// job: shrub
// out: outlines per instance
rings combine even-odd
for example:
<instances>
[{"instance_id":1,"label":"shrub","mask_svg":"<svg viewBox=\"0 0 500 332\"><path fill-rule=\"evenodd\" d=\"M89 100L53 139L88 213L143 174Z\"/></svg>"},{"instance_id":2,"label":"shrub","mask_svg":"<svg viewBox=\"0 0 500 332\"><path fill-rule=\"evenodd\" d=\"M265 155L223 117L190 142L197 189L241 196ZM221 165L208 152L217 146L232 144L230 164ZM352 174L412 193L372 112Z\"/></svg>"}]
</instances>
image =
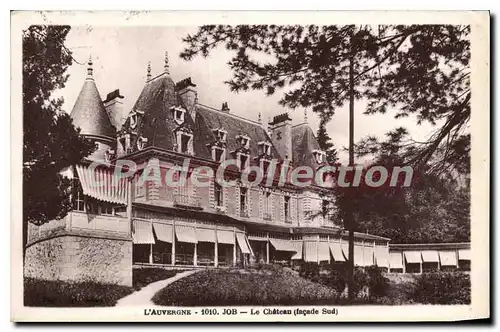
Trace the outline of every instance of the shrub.
<instances>
[{"instance_id":1,"label":"shrub","mask_svg":"<svg viewBox=\"0 0 500 332\"><path fill-rule=\"evenodd\" d=\"M435 273L426 273L415 277L415 284L411 296L416 302L424 304L470 304L471 298L471 292L470 275L466 273L456 272L437 272Z\"/></svg>"},{"instance_id":2,"label":"shrub","mask_svg":"<svg viewBox=\"0 0 500 332\"><path fill-rule=\"evenodd\" d=\"M320 268L318 264L311 262L303 262L300 269L299 275L304 278L308 279L315 282L319 282L320 280L319 276Z\"/></svg>"},{"instance_id":3,"label":"shrub","mask_svg":"<svg viewBox=\"0 0 500 332\"><path fill-rule=\"evenodd\" d=\"M61 281L59 280L52 281L29 278L24 278L24 306L54 307L85 307L114 306L119 299L131 293L134 290L130 287L111 284L102 284L90 281L80 282Z\"/></svg>"},{"instance_id":4,"label":"shrub","mask_svg":"<svg viewBox=\"0 0 500 332\"><path fill-rule=\"evenodd\" d=\"M180 271L174 270L170 270L159 268L153 268L146 267L142 268L133 268L133 287L138 290L147 285L154 282L161 280L170 278L176 275Z\"/></svg>"},{"instance_id":5,"label":"shrub","mask_svg":"<svg viewBox=\"0 0 500 332\"><path fill-rule=\"evenodd\" d=\"M367 275L367 284L370 291L370 297L374 297L378 298L386 296L388 291L389 285L389 280L382 274L382 269L376 266L370 266L365 268Z\"/></svg>"}]
</instances>

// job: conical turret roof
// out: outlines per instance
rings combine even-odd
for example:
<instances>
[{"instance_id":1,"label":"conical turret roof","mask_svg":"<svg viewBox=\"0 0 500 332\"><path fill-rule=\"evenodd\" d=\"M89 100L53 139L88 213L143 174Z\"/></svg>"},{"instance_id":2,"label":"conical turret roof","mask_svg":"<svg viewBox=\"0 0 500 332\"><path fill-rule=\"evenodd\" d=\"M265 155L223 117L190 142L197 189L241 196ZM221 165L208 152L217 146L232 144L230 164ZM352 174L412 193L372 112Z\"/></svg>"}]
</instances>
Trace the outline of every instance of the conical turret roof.
<instances>
[{"instance_id":1,"label":"conical turret roof","mask_svg":"<svg viewBox=\"0 0 500 332\"><path fill-rule=\"evenodd\" d=\"M71 113L71 117L75 126L81 128L81 135L91 135L108 137L113 138L116 136L116 131L111 122L104 106L98 90L92 75L92 63L90 59L89 61L88 76L84 83Z\"/></svg>"}]
</instances>

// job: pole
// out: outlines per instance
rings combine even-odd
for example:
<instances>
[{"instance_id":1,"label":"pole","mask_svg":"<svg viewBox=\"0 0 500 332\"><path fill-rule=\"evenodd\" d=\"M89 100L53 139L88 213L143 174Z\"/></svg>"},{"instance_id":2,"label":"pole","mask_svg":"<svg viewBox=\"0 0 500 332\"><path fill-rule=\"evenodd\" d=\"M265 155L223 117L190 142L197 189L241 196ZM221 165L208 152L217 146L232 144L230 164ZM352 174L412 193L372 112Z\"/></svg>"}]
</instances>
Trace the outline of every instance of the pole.
<instances>
[{"instance_id":1,"label":"pole","mask_svg":"<svg viewBox=\"0 0 500 332\"><path fill-rule=\"evenodd\" d=\"M354 60L352 54L349 61L349 166L354 167L354 72ZM348 298L351 302L354 298L353 288L354 284L354 237L353 222L354 224L352 206L349 206L347 213L348 221L347 219L348 233L348 249L349 253L348 266Z\"/></svg>"}]
</instances>

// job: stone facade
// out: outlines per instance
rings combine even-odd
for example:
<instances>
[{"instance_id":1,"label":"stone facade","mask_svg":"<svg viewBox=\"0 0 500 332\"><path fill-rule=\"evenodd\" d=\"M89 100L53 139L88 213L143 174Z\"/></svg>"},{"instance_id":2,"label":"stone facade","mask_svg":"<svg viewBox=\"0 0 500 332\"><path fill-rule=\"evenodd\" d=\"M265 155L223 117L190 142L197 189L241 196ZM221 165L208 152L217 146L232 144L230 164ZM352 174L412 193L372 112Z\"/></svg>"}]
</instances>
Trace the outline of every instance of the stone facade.
<instances>
[{"instance_id":1,"label":"stone facade","mask_svg":"<svg viewBox=\"0 0 500 332\"><path fill-rule=\"evenodd\" d=\"M72 235L59 236L61 237L48 238L32 244L27 248L25 262L25 277L53 280L93 281L103 283L132 286L132 244L130 240Z\"/></svg>"}]
</instances>

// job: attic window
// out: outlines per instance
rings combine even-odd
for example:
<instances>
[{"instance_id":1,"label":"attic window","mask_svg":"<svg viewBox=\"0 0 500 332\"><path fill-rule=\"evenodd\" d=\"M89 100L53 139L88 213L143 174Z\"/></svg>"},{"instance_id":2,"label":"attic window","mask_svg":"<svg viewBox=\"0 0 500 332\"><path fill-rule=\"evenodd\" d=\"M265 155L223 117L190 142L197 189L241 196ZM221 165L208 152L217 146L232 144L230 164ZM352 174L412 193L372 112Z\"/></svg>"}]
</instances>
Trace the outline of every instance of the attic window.
<instances>
[{"instance_id":1,"label":"attic window","mask_svg":"<svg viewBox=\"0 0 500 332\"><path fill-rule=\"evenodd\" d=\"M249 163L249 157L247 154L239 153L237 155L237 164L241 171L247 168Z\"/></svg>"},{"instance_id":2,"label":"attic window","mask_svg":"<svg viewBox=\"0 0 500 332\"><path fill-rule=\"evenodd\" d=\"M213 131L216 138L218 142L224 142L224 144L227 140L227 131L223 129L219 128Z\"/></svg>"},{"instance_id":3,"label":"attic window","mask_svg":"<svg viewBox=\"0 0 500 332\"><path fill-rule=\"evenodd\" d=\"M178 131L177 134L177 152L186 154L190 154L192 155L194 153L193 148L193 135L191 134L180 131Z\"/></svg>"},{"instance_id":4,"label":"attic window","mask_svg":"<svg viewBox=\"0 0 500 332\"><path fill-rule=\"evenodd\" d=\"M262 141L258 143L260 151L260 154L265 154L263 155L270 156L271 154L271 143Z\"/></svg>"},{"instance_id":5,"label":"attic window","mask_svg":"<svg viewBox=\"0 0 500 332\"><path fill-rule=\"evenodd\" d=\"M179 125L183 124L184 123L185 115L186 110L184 108L176 106L175 106L170 109L173 113L174 121Z\"/></svg>"},{"instance_id":6,"label":"attic window","mask_svg":"<svg viewBox=\"0 0 500 332\"><path fill-rule=\"evenodd\" d=\"M217 162L223 162L223 161L225 158L225 149L223 148L218 147L214 146L212 149L212 159Z\"/></svg>"},{"instance_id":7,"label":"attic window","mask_svg":"<svg viewBox=\"0 0 500 332\"><path fill-rule=\"evenodd\" d=\"M244 135L239 135L236 137L239 142L241 147L247 149L249 149L250 138L248 136Z\"/></svg>"},{"instance_id":8,"label":"attic window","mask_svg":"<svg viewBox=\"0 0 500 332\"><path fill-rule=\"evenodd\" d=\"M313 154L317 163L320 164L324 162L325 162L325 158L326 154L324 151L320 150L315 150L314 149Z\"/></svg>"}]
</instances>

